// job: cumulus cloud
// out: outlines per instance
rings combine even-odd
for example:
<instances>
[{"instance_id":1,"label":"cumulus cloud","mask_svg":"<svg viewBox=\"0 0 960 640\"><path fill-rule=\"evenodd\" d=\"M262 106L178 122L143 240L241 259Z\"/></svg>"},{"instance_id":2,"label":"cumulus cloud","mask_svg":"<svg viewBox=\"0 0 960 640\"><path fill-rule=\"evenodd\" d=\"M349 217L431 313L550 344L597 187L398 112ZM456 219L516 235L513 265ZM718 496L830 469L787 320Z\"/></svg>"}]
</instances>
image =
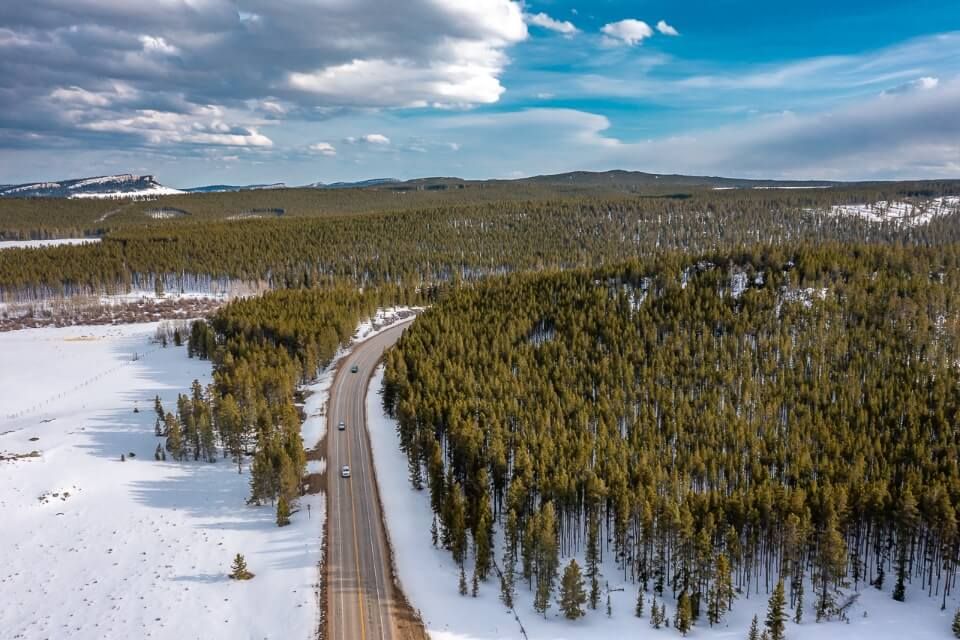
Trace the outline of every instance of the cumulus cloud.
<instances>
[{"instance_id":1,"label":"cumulus cloud","mask_svg":"<svg viewBox=\"0 0 960 640\"><path fill-rule=\"evenodd\" d=\"M664 20L659 20L656 26L657 31L664 35L673 36L679 36L677 29L670 25Z\"/></svg>"},{"instance_id":2,"label":"cumulus cloud","mask_svg":"<svg viewBox=\"0 0 960 640\"><path fill-rule=\"evenodd\" d=\"M496 102L505 91L499 79L509 62L508 47L528 37L520 1L510 0L408 0L401 11L383 11L382 0L352 0L348 2L277 2L270 0L158 0L148 3L113 0L32 0L29 4L0 2L0 130L36 134L35 144L74 139L92 143L86 132L98 131L97 145L109 145L108 133L116 134L115 144L128 144L133 136L157 145L179 143L265 145L269 138L258 131L268 120L325 118L345 110L466 107ZM232 133L188 133L183 125L210 107L224 111ZM136 97L116 95L110 84L123 83Z\"/></svg>"},{"instance_id":3,"label":"cumulus cloud","mask_svg":"<svg viewBox=\"0 0 960 640\"><path fill-rule=\"evenodd\" d=\"M601 31L604 35L604 43L610 45L624 45L633 46L639 44L645 39L653 35L653 29L645 22L641 20L631 19L626 19L606 24L602 27Z\"/></svg>"},{"instance_id":4,"label":"cumulus cloud","mask_svg":"<svg viewBox=\"0 0 960 640\"><path fill-rule=\"evenodd\" d=\"M329 157L336 156L336 148L331 144L327 142L318 142L309 146L308 149L313 153Z\"/></svg>"},{"instance_id":5,"label":"cumulus cloud","mask_svg":"<svg viewBox=\"0 0 960 640\"><path fill-rule=\"evenodd\" d=\"M343 140L349 144L366 144L378 146L387 146L391 144L390 138L380 133L371 133L359 137L349 136Z\"/></svg>"},{"instance_id":6,"label":"cumulus cloud","mask_svg":"<svg viewBox=\"0 0 960 640\"><path fill-rule=\"evenodd\" d=\"M536 14L523 14L527 24L536 26L568 36L572 36L579 31L572 22L556 20L545 13L541 12Z\"/></svg>"}]
</instances>

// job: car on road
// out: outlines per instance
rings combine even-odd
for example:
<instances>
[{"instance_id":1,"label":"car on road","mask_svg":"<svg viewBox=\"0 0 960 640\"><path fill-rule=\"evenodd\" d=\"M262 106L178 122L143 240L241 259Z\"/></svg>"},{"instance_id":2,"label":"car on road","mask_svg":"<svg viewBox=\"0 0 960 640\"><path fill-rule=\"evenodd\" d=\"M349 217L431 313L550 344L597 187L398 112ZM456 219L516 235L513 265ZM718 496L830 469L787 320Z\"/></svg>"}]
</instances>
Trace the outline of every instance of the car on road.
<instances>
[{"instance_id":1,"label":"car on road","mask_svg":"<svg viewBox=\"0 0 960 640\"><path fill-rule=\"evenodd\" d=\"M350 369L351 373L357 373L358 371L358 365L354 364Z\"/></svg>"},{"instance_id":2,"label":"car on road","mask_svg":"<svg viewBox=\"0 0 960 640\"><path fill-rule=\"evenodd\" d=\"M347 465L343 465L342 469L341 470L341 476L344 478L349 478L351 475L350 467Z\"/></svg>"},{"instance_id":3,"label":"car on road","mask_svg":"<svg viewBox=\"0 0 960 640\"><path fill-rule=\"evenodd\" d=\"M340 420L338 424L338 430L340 431L344 431L345 429L345 422L342 420Z\"/></svg>"}]
</instances>

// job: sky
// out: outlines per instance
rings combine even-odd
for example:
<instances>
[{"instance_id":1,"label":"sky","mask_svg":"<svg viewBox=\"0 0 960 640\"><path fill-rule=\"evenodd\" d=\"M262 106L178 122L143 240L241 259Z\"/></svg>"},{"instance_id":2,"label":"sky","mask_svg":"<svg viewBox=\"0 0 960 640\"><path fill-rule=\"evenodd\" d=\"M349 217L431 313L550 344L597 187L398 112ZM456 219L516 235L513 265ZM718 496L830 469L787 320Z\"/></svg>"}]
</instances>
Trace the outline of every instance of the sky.
<instances>
[{"instance_id":1,"label":"sky","mask_svg":"<svg viewBox=\"0 0 960 640\"><path fill-rule=\"evenodd\" d=\"M466 178L506 178L580 170L628 169L651 172L759 178L860 180L869 179L960 178L960 3L955 0L668 1L664 0L402 0L35 0L0 3L0 184L117 173L152 174L169 187L284 182L291 185L385 177L459 176Z\"/></svg>"}]
</instances>

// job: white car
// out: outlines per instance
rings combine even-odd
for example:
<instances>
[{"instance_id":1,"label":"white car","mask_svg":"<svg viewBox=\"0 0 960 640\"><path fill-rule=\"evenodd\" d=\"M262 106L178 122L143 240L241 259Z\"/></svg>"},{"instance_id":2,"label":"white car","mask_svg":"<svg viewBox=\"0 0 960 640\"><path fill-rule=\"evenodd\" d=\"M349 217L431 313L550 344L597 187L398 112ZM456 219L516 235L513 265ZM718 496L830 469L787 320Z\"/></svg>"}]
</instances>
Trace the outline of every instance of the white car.
<instances>
[{"instance_id":1,"label":"white car","mask_svg":"<svg viewBox=\"0 0 960 640\"><path fill-rule=\"evenodd\" d=\"M338 424L338 430L340 431L344 431L345 429L345 422L342 420L340 420Z\"/></svg>"},{"instance_id":2,"label":"white car","mask_svg":"<svg viewBox=\"0 0 960 640\"><path fill-rule=\"evenodd\" d=\"M350 467L348 465L344 465L341 470L341 476L344 478L349 478L351 475Z\"/></svg>"}]
</instances>

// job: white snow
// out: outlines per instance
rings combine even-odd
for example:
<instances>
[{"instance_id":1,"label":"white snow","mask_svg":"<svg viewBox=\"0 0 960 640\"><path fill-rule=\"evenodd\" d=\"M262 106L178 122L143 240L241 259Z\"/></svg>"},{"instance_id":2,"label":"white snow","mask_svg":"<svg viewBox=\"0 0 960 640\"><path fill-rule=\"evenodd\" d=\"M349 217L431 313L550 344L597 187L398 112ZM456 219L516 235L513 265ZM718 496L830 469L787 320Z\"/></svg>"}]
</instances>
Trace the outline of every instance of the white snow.
<instances>
[{"instance_id":1,"label":"white snow","mask_svg":"<svg viewBox=\"0 0 960 640\"><path fill-rule=\"evenodd\" d=\"M353 337L353 342L359 342L375 335L395 324L404 320L423 310L423 307L415 307L397 306L379 309L375 314L374 317L361 321Z\"/></svg>"},{"instance_id":2,"label":"white snow","mask_svg":"<svg viewBox=\"0 0 960 640\"><path fill-rule=\"evenodd\" d=\"M960 197L949 196L935 198L931 200L918 202L880 201L868 204L836 205L831 207L830 214L836 216L854 216L873 223L891 222L900 226L913 227L927 224L935 217L954 214L960 211Z\"/></svg>"},{"instance_id":3,"label":"white snow","mask_svg":"<svg viewBox=\"0 0 960 640\"><path fill-rule=\"evenodd\" d=\"M0 241L0 250L18 248L29 248L48 247L66 245L78 245L99 242L100 238L63 238L59 239L37 240L18 240Z\"/></svg>"},{"instance_id":4,"label":"white snow","mask_svg":"<svg viewBox=\"0 0 960 640\"><path fill-rule=\"evenodd\" d=\"M162 348L150 342L158 324L33 329L0 333L0 457L39 451L39 457L0 461L0 550L0 635L9 638L310 638L317 623L316 589L325 504L323 495L305 497L288 527L276 528L272 507L246 507L249 477L246 463L242 475L228 459L216 463L155 461L153 397L158 393L166 410L175 410L175 397L195 380L210 381L210 362L187 359L184 348ZM236 583L226 577L235 553L243 553L255 579Z\"/></svg>"},{"instance_id":5,"label":"white snow","mask_svg":"<svg viewBox=\"0 0 960 640\"><path fill-rule=\"evenodd\" d=\"M379 396L383 374L382 366L371 380L366 405L375 467L398 578L410 605L420 613L433 640L497 640L522 637L517 621L499 600L499 583L495 576L481 586L478 598L457 595L458 570L449 552L432 547L429 530L431 514L428 489L417 493L409 483L406 457L400 450L394 421L384 415ZM792 640L819 640L825 638L859 640L940 639L949 637L951 620L958 603L956 596L948 598L946 611L940 611L940 597L927 598L921 584L908 587L906 604L895 602L890 597L891 577L883 592L861 585L860 600L851 608L850 622L814 622L812 585L805 587L806 604L803 623L786 622L786 636ZM554 601L545 618L533 611L533 594L518 574L516 610L530 640L593 640L599 638L680 638L674 629L655 630L649 625L650 593L646 593L646 616L640 620L633 615L638 586L625 579L613 562L613 549L605 549L602 587L609 583L612 617L606 617L604 593L599 609L572 623L561 617ZM762 626L768 599L761 581L761 592L736 601L733 612L717 627L710 629L704 615L687 637L716 639L745 638L753 615L758 615ZM672 618L676 605L665 591L668 617ZM499 563L503 552L498 547L496 557Z\"/></svg>"},{"instance_id":6,"label":"white snow","mask_svg":"<svg viewBox=\"0 0 960 640\"><path fill-rule=\"evenodd\" d=\"M79 193L71 194L68 198L84 199L82 198L101 199L145 198L166 195L178 195L186 193L186 192L168 187L161 186L157 186L146 189L127 191L122 191L98 193Z\"/></svg>"}]
</instances>

